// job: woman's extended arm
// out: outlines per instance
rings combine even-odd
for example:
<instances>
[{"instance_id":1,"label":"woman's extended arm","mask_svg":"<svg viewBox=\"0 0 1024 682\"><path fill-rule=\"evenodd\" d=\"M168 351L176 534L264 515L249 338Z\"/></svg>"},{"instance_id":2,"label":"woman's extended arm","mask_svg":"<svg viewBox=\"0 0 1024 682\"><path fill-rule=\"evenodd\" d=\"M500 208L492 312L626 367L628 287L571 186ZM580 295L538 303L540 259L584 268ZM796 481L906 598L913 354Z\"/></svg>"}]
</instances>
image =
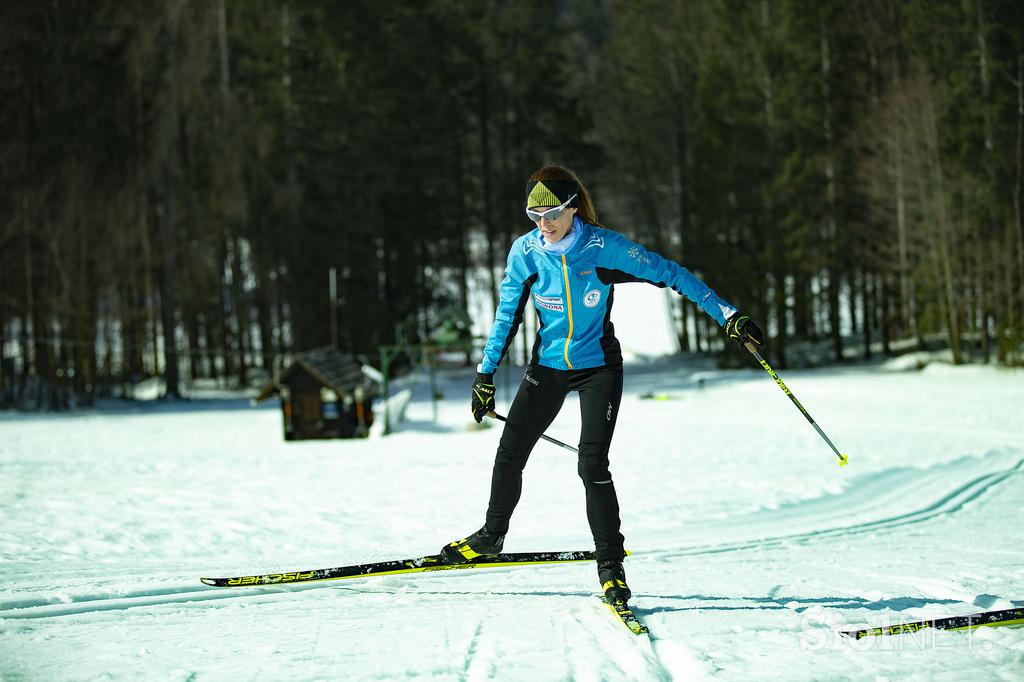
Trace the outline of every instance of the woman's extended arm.
<instances>
[{"instance_id":1,"label":"woman's extended arm","mask_svg":"<svg viewBox=\"0 0 1024 682\"><path fill-rule=\"evenodd\" d=\"M606 283L623 282L646 282L662 287L669 287L697 304L721 325L725 325L727 319L736 312L737 308L720 297L707 285L682 266L634 242L616 232L604 231L605 242L598 260L598 274Z\"/></svg>"}]
</instances>

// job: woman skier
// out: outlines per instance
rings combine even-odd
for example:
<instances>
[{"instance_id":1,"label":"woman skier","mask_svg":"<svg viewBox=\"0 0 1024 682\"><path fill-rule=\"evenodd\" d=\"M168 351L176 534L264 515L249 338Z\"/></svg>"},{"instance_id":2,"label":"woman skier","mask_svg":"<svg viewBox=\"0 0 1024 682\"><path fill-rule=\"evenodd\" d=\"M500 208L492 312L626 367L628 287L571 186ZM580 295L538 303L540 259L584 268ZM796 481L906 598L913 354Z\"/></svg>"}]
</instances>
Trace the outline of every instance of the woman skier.
<instances>
[{"instance_id":1,"label":"woman skier","mask_svg":"<svg viewBox=\"0 0 1024 682\"><path fill-rule=\"evenodd\" d=\"M463 563L500 553L513 511L520 498L523 469L536 442L557 415L569 390L579 392L582 420L577 471L585 487L587 516L595 544L599 580L608 603L625 602L632 596L623 571L624 539L620 531L619 507L609 467L608 455L623 388L622 355L610 318L615 283L642 282L671 288L701 306L737 342L764 345L761 329L683 267L600 225L587 189L573 172L561 166L545 166L531 175L526 188L526 212L537 228L515 240L509 253L495 318L472 389L471 410L477 423L495 407L493 375L516 334L528 299L532 297L540 322L532 358L508 414L493 466L489 503L484 526L470 536L447 544L440 552L445 563Z\"/></svg>"}]
</instances>

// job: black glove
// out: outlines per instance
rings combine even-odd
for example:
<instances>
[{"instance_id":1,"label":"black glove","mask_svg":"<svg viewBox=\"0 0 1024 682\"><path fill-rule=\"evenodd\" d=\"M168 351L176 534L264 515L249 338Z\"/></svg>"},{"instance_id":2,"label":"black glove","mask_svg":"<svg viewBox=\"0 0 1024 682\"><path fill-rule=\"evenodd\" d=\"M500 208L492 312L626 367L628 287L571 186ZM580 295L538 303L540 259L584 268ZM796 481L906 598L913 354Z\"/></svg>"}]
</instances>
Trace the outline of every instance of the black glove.
<instances>
[{"instance_id":1,"label":"black glove","mask_svg":"<svg viewBox=\"0 0 1024 682\"><path fill-rule=\"evenodd\" d=\"M495 407L495 387L493 381L493 374L478 373L477 377L472 386L471 408L473 416L477 423L480 423L485 415L489 412L493 411Z\"/></svg>"},{"instance_id":2,"label":"black glove","mask_svg":"<svg viewBox=\"0 0 1024 682\"><path fill-rule=\"evenodd\" d=\"M757 347L763 347L765 338L763 333L757 324L747 316L742 314L737 311L727 321L725 327L726 334L742 348L745 348L745 344L749 342L753 344Z\"/></svg>"}]
</instances>

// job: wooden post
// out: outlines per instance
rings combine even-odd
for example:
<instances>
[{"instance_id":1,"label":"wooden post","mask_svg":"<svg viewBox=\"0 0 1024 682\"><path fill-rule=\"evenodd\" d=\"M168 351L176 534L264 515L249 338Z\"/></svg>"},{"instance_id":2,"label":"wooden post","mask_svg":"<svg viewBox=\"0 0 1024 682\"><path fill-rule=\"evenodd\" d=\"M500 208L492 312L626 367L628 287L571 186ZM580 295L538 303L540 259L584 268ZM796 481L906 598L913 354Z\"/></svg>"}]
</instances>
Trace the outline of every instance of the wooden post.
<instances>
[{"instance_id":1,"label":"wooden post","mask_svg":"<svg viewBox=\"0 0 1024 682\"><path fill-rule=\"evenodd\" d=\"M336 268L332 266L329 271L330 324L330 331L331 347L336 349L338 348L337 327L337 272Z\"/></svg>"}]
</instances>

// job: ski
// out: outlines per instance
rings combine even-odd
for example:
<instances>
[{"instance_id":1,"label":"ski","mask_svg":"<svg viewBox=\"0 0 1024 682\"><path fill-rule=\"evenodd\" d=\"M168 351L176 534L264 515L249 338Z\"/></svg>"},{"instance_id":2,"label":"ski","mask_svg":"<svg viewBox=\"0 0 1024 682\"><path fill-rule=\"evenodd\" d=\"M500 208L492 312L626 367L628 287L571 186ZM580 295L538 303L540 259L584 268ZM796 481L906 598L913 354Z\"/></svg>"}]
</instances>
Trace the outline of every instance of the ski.
<instances>
[{"instance_id":1,"label":"ski","mask_svg":"<svg viewBox=\"0 0 1024 682\"><path fill-rule=\"evenodd\" d=\"M619 620L625 626L635 635L641 635L649 632L648 627L641 622L628 606L627 602L619 601L612 603L602 596L600 599Z\"/></svg>"},{"instance_id":2,"label":"ski","mask_svg":"<svg viewBox=\"0 0 1024 682\"><path fill-rule=\"evenodd\" d=\"M1024 624L1024 607L1004 610L985 612L959 616L946 617L907 623L902 623L888 626L847 631L841 631L839 634L859 640L865 637L903 634L916 632L926 628L945 630L957 630L968 629L981 626L994 626L1018 624Z\"/></svg>"},{"instance_id":3,"label":"ski","mask_svg":"<svg viewBox=\"0 0 1024 682\"><path fill-rule=\"evenodd\" d=\"M457 570L594 561L595 556L593 551L568 551L562 552L505 553L462 564L443 564L439 555L431 555L415 558L327 568L231 577L209 578L199 578L203 584L215 587L238 587L302 583L318 581L359 578L449 570Z\"/></svg>"}]
</instances>

